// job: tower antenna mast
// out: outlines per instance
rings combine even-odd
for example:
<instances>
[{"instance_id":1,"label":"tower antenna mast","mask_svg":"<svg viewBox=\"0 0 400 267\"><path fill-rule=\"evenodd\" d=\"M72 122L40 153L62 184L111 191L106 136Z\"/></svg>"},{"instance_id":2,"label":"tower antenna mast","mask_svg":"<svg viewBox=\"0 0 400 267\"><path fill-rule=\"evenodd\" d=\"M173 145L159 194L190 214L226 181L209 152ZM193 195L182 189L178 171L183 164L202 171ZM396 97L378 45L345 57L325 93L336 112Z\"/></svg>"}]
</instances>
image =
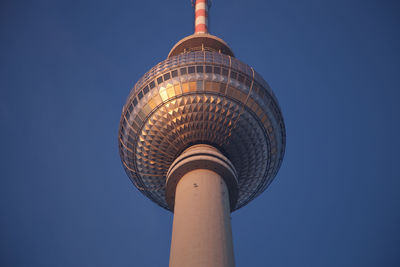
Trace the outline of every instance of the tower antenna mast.
<instances>
[{"instance_id":1,"label":"tower antenna mast","mask_svg":"<svg viewBox=\"0 0 400 267\"><path fill-rule=\"evenodd\" d=\"M195 14L195 20L194 22L195 34L201 33L199 34L207 34L208 32L208 11L211 5L211 0L191 0L193 8L194 6Z\"/></svg>"}]
</instances>

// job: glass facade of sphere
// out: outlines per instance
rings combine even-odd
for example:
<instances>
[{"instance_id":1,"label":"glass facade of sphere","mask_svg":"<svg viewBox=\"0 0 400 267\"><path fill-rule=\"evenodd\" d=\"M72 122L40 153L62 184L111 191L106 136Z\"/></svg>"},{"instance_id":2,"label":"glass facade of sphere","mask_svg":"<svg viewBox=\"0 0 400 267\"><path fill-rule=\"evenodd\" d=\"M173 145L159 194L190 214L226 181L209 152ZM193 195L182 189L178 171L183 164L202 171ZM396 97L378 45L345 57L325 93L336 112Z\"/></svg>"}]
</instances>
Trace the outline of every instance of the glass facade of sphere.
<instances>
[{"instance_id":1,"label":"glass facade of sphere","mask_svg":"<svg viewBox=\"0 0 400 267\"><path fill-rule=\"evenodd\" d=\"M136 84L129 96L122 113L119 132L119 146L121 159L128 176L139 190L162 207L168 209L165 198L165 177L169 167L176 157L189 146L198 143L205 143L213 145L220 149L233 163L238 173L238 200L235 209L242 207L265 190L276 174L282 161L285 147L285 128L278 103L269 85L249 66L230 56L210 51L197 51L178 55L167 59L158 64L145 74Z\"/></svg>"}]
</instances>

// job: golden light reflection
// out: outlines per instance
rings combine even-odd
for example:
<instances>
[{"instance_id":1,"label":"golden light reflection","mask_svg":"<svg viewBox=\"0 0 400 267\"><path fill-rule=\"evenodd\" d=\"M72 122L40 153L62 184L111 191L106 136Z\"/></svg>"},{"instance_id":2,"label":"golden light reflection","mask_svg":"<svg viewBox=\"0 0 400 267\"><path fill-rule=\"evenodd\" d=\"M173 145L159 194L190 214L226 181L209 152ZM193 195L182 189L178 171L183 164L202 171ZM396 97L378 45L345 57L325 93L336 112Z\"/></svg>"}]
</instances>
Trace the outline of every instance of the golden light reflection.
<instances>
[{"instance_id":1,"label":"golden light reflection","mask_svg":"<svg viewBox=\"0 0 400 267\"><path fill-rule=\"evenodd\" d=\"M150 100L149 100L148 104L151 108L152 109L153 109L157 106L154 100L152 99Z\"/></svg>"},{"instance_id":2,"label":"golden light reflection","mask_svg":"<svg viewBox=\"0 0 400 267\"><path fill-rule=\"evenodd\" d=\"M168 84L166 90L169 98L174 97L175 95L174 87L173 86L169 84L169 86Z\"/></svg>"},{"instance_id":3,"label":"golden light reflection","mask_svg":"<svg viewBox=\"0 0 400 267\"><path fill-rule=\"evenodd\" d=\"M161 97L162 101L164 101L168 99L168 95L166 89L167 88L161 87L160 88L159 93Z\"/></svg>"},{"instance_id":4,"label":"golden light reflection","mask_svg":"<svg viewBox=\"0 0 400 267\"><path fill-rule=\"evenodd\" d=\"M175 84L174 86L175 94L178 95L182 94L182 92L180 84Z\"/></svg>"},{"instance_id":5,"label":"golden light reflection","mask_svg":"<svg viewBox=\"0 0 400 267\"><path fill-rule=\"evenodd\" d=\"M182 92L185 93L189 92L189 86L188 82L184 82L186 83L182 83Z\"/></svg>"},{"instance_id":6,"label":"golden light reflection","mask_svg":"<svg viewBox=\"0 0 400 267\"><path fill-rule=\"evenodd\" d=\"M196 82L189 82L189 91L193 92L196 91Z\"/></svg>"},{"instance_id":7,"label":"golden light reflection","mask_svg":"<svg viewBox=\"0 0 400 267\"><path fill-rule=\"evenodd\" d=\"M152 100L153 101L154 101L155 106L158 106L161 102L162 104L162 100L159 94L155 94Z\"/></svg>"},{"instance_id":8,"label":"golden light reflection","mask_svg":"<svg viewBox=\"0 0 400 267\"><path fill-rule=\"evenodd\" d=\"M152 111L152 109L149 104L148 102L143 108L143 111L146 116Z\"/></svg>"}]
</instances>

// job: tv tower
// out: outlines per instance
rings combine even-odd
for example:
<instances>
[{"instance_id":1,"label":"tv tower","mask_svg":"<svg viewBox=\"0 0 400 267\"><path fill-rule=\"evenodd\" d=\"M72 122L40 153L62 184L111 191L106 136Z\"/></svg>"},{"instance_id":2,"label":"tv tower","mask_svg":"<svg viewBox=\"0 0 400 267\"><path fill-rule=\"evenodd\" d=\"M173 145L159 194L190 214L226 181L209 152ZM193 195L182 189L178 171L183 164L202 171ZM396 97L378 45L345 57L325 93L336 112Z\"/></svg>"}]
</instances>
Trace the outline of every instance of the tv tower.
<instances>
[{"instance_id":1,"label":"tv tower","mask_svg":"<svg viewBox=\"0 0 400 267\"><path fill-rule=\"evenodd\" d=\"M210 6L207 0L192 1L195 8L195 33L181 40L171 49L167 58L152 68L135 84L123 108L119 129L119 148L121 160L127 174L136 187L145 195L160 206L174 213L170 258L170 267L233 267L234 263L230 213L244 206L264 191L276 176L284 156L285 146L285 127L279 105L270 87L253 68L235 58L233 51L223 40L208 33L208 10Z\"/></svg>"}]
</instances>

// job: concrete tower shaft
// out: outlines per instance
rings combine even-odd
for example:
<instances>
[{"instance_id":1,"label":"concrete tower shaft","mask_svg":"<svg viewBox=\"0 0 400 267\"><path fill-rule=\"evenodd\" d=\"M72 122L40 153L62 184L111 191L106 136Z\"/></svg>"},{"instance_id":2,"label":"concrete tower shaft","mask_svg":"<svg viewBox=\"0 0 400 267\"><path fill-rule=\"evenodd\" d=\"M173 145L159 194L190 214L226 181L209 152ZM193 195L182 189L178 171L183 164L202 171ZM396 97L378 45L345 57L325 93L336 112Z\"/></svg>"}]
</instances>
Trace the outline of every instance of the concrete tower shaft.
<instances>
[{"instance_id":1,"label":"concrete tower shaft","mask_svg":"<svg viewBox=\"0 0 400 267\"><path fill-rule=\"evenodd\" d=\"M190 266L195 267L233 267L234 263L232 235L230 217L230 203L234 196L232 192L236 187L236 172L229 160L213 147L208 145L195 145L184 151L172 164L168 173L167 191L173 194L174 204L174 216L170 257L170 267Z\"/></svg>"}]
</instances>

